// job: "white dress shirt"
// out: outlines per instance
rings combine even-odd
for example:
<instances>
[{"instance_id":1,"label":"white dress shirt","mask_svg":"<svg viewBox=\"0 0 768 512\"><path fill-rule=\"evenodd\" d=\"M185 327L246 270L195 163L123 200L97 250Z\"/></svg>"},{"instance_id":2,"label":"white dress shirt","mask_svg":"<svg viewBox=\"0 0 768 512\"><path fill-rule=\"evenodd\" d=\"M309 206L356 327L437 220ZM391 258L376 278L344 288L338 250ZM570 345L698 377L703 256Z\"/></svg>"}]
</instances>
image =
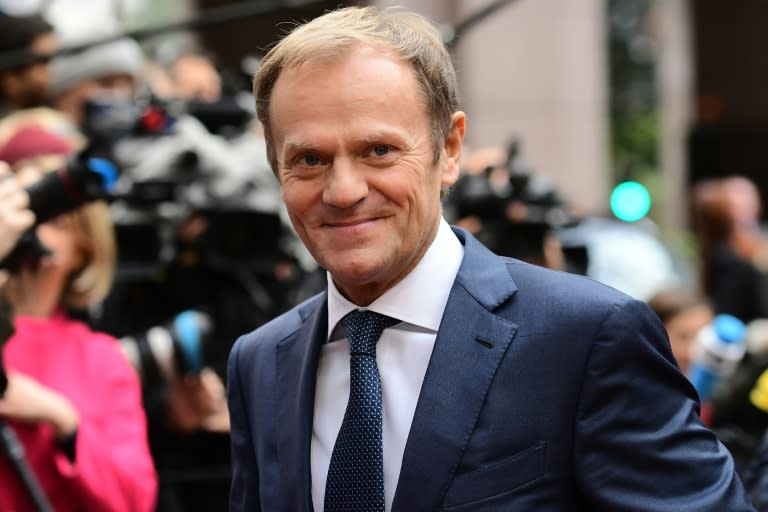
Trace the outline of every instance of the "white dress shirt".
<instances>
[{"instance_id":1,"label":"white dress shirt","mask_svg":"<svg viewBox=\"0 0 768 512\"><path fill-rule=\"evenodd\" d=\"M400 472L405 447L422 385L449 294L462 260L465 249L442 218L435 239L417 266L401 281L365 308L397 319L402 322L384 331L377 344L377 363L381 380L383 407L383 443L385 510L390 511ZM349 342L339 321L348 313L358 307L342 296L328 274L328 338L330 342L323 345L320 352L316 386L311 453L312 500L316 512L323 512L326 481L333 448L345 414L350 388L350 365Z\"/></svg>"}]
</instances>

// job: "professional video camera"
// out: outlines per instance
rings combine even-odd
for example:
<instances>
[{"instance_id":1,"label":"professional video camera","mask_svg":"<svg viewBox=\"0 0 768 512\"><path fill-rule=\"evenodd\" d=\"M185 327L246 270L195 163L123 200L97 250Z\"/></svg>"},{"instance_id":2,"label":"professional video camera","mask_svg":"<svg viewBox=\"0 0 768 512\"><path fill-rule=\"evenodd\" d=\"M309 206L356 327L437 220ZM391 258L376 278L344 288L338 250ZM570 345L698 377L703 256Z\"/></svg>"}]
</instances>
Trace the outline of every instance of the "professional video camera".
<instances>
[{"instance_id":1,"label":"professional video camera","mask_svg":"<svg viewBox=\"0 0 768 512\"><path fill-rule=\"evenodd\" d=\"M507 147L506 161L498 165L490 165L478 174L462 174L447 199L446 214L453 222L473 227L474 234L487 246L496 253L539 263L544 257L545 238L554 230L575 221L554 187L542 177L533 173L522 158L520 143L514 139Z\"/></svg>"},{"instance_id":2,"label":"professional video camera","mask_svg":"<svg viewBox=\"0 0 768 512\"><path fill-rule=\"evenodd\" d=\"M174 123L181 117L188 116L196 119L212 134L224 136L233 136L244 132L253 117L253 113L234 97L223 97L217 101L209 102L194 100L170 99L161 99L148 90L143 90L133 98L125 99L107 95L93 98L85 106L85 131L91 140L95 137L103 141L114 141L122 138L146 135L171 134Z\"/></svg>"},{"instance_id":3,"label":"professional video camera","mask_svg":"<svg viewBox=\"0 0 768 512\"><path fill-rule=\"evenodd\" d=\"M296 236L283 215L279 186L268 164L263 137L246 127L250 117L229 102L205 105L187 102L162 101L150 95L140 95L130 101L116 101L112 98L97 98L86 109L85 130L91 142L120 165L120 177L111 195L110 210L117 236L118 262L114 288L92 321L96 327L132 343L136 343L136 332L149 332L181 312L192 309L209 315L212 342L205 345L205 361L223 375L228 349L236 338L286 309L292 303L305 275L294 249Z\"/></svg>"},{"instance_id":4,"label":"professional video camera","mask_svg":"<svg viewBox=\"0 0 768 512\"><path fill-rule=\"evenodd\" d=\"M208 104L197 102L163 101L149 95L128 102L102 98L90 103L86 110L85 132L96 145L104 148L121 167L121 176L116 186L111 208L117 232L122 266L151 272L176 257L179 231L189 218L202 216L209 225L205 239L208 247L195 246L205 251L206 264L230 265L233 258L250 259L252 264L286 256L282 250L285 237L290 235L281 219L278 186L267 163L262 138L245 128L252 115L229 100ZM216 131L227 132L228 136L216 135Z\"/></svg>"}]
</instances>

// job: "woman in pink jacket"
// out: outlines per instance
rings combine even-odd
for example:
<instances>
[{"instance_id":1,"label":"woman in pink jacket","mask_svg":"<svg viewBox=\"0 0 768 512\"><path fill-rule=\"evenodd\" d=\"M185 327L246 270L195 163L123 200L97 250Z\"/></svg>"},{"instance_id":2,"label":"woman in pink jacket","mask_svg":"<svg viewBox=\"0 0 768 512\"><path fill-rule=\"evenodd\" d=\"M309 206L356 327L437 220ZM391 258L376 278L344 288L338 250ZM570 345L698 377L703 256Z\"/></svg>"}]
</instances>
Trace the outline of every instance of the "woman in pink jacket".
<instances>
[{"instance_id":1,"label":"woman in pink jacket","mask_svg":"<svg viewBox=\"0 0 768 512\"><path fill-rule=\"evenodd\" d=\"M115 257L115 239L105 203L93 203L38 226L35 233L50 253L35 268L27 267L11 276L3 286L2 293L12 310L15 333L3 350L9 386L0 401L0 416L13 428L24 447L26 458L50 503L57 512L75 511L146 512L153 510L157 488L157 479L147 442L146 425L138 377L123 355L116 340L108 335L91 331L87 325L68 316L67 310L85 310L102 299L110 287ZM12 164L19 180L26 184L42 177L41 167L51 167L51 162L38 158L41 153L64 153L64 141L35 127L25 127L7 143L36 153L12 152ZM0 453L0 510L21 512L35 509L13 465Z\"/></svg>"}]
</instances>

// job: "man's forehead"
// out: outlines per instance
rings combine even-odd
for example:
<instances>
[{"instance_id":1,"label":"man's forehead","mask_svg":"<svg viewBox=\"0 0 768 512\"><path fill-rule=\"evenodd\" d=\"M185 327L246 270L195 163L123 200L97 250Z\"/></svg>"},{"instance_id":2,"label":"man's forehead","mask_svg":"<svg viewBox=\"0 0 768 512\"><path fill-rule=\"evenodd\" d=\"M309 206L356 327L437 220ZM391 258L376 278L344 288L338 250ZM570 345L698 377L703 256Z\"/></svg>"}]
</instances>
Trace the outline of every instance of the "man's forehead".
<instances>
[{"instance_id":1,"label":"man's forehead","mask_svg":"<svg viewBox=\"0 0 768 512\"><path fill-rule=\"evenodd\" d=\"M286 60L281 69L276 82L279 82L281 77L287 76L294 77L310 70L321 68L326 68L341 65L356 58L363 60L386 60L401 64L409 65L410 64L392 49L368 44L356 43L345 46L322 49L314 49L303 55Z\"/></svg>"}]
</instances>

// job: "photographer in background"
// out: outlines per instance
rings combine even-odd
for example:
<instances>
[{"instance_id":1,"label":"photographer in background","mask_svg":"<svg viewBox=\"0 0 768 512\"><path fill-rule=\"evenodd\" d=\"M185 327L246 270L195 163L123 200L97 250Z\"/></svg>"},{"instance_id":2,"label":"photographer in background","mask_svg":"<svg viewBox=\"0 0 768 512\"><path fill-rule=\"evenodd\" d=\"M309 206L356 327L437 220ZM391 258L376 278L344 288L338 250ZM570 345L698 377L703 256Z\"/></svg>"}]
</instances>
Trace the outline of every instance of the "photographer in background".
<instances>
[{"instance_id":1,"label":"photographer in background","mask_svg":"<svg viewBox=\"0 0 768 512\"><path fill-rule=\"evenodd\" d=\"M516 258L543 267L558 270L565 270L566 260L558 234L558 228L576 221L553 185L531 169L523 159L520 142L513 139L506 148L498 146L484 147L471 152L462 163L462 174L446 200L446 216L451 222L469 231L497 254Z\"/></svg>"},{"instance_id":2,"label":"photographer in background","mask_svg":"<svg viewBox=\"0 0 768 512\"><path fill-rule=\"evenodd\" d=\"M191 294L183 287L199 288L198 274L185 272L162 254L152 252L156 238L132 238L145 227L154 233L194 231L194 216L187 220L180 217L187 211L182 197L174 194L157 202L141 197L141 191L160 183L177 191L196 184L197 173L179 167L187 162L182 158L194 149L202 153L210 146L223 147L222 143L193 118L174 112L166 118L162 108L155 111L158 126L147 132L140 126L144 84L145 57L135 40L124 38L108 43L95 45L73 54L57 57L52 63L52 88L56 105L89 140L91 148L115 162L122 169L118 189L110 210L117 234L118 256L115 284L99 309L89 317L92 327L120 337L124 351L139 354L130 360L140 372L143 404L147 417L150 448L159 476L158 511L192 510L190 506L200 506L202 511L219 509L217 503L226 504L226 497L216 498L217 493L226 491L229 477L228 432L229 426L224 387L221 377L205 363L203 369L165 373L157 369L173 364L163 359L175 357L173 353L164 353L155 360L147 340L165 324L185 309L200 305L199 294ZM156 215L156 209L172 210L173 216ZM138 265L134 256L141 251L142 261ZM223 150L216 153L226 158L228 153Z\"/></svg>"},{"instance_id":3,"label":"photographer in background","mask_svg":"<svg viewBox=\"0 0 768 512\"><path fill-rule=\"evenodd\" d=\"M54 106L68 117L75 127L82 129L87 115L86 108L89 102L104 97L130 102L139 86L144 59L141 48L135 40L128 38L123 38L110 42L88 47L79 52L57 56L52 60L50 69L51 79L51 92Z\"/></svg>"},{"instance_id":4,"label":"photographer in background","mask_svg":"<svg viewBox=\"0 0 768 512\"><path fill-rule=\"evenodd\" d=\"M49 77L48 61L58 48L57 40L52 26L39 15L23 16L10 16L0 12L0 54L4 58L0 58L0 119L13 111L46 105L49 99Z\"/></svg>"},{"instance_id":5,"label":"photographer in background","mask_svg":"<svg viewBox=\"0 0 768 512\"><path fill-rule=\"evenodd\" d=\"M98 303L109 290L115 259L115 246L111 223L104 203L94 202L41 224L36 229L36 235L49 254L28 259L25 265L11 274L2 289L3 298L11 308L15 332L2 349L9 384L0 402L0 414L15 431L44 493L56 511L103 510L150 512L155 506L157 480L147 444L146 427L138 379L113 337L90 329L71 315L70 311L84 311ZM66 141L38 126L30 125L20 128L0 149L0 158L11 164L21 185L28 186L63 165L69 150ZM0 460L0 510L29 510L31 506L22 483L6 459Z\"/></svg>"},{"instance_id":6,"label":"photographer in background","mask_svg":"<svg viewBox=\"0 0 768 512\"><path fill-rule=\"evenodd\" d=\"M222 80L215 66L213 58L201 52L188 51L177 56L168 67L170 76L175 86L176 93L186 99L210 102L214 102L222 98Z\"/></svg>"},{"instance_id":7,"label":"photographer in background","mask_svg":"<svg viewBox=\"0 0 768 512\"><path fill-rule=\"evenodd\" d=\"M761 230L760 221L763 207L758 188L752 180L743 176L734 175L721 178L714 178L700 181L694 186L692 198L692 218L694 232L698 240L701 289L712 301L715 312L731 314L745 322L768 317L768 242Z\"/></svg>"}]
</instances>

